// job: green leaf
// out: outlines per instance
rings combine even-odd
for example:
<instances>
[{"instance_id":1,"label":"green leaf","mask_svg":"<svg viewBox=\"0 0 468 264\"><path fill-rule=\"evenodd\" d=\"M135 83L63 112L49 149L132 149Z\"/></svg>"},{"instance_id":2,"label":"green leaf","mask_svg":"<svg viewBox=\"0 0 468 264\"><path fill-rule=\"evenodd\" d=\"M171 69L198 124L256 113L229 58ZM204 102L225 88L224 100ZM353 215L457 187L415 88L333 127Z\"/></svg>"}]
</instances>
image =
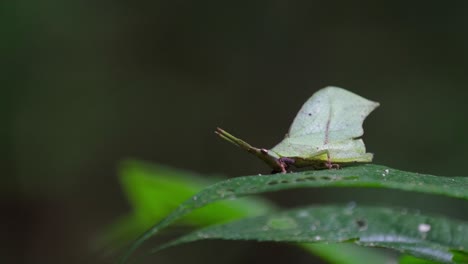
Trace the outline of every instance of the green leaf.
<instances>
[{"instance_id":1,"label":"green leaf","mask_svg":"<svg viewBox=\"0 0 468 264\"><path fill-rule=\"evenodd\" d=\"M276 171L285 173L290 166L299 167L311 166L315 168L321 168L358 162L371 162L373 157L372 153L366 153L364 142L360 138L364 132L362 126L365 119L379 104L341 88L329 86L318 91L307 100L298 113L283 141L278 144L270 150L254 147L219 128L215 131L220 137L236 145L263 160Z\"/></svg>"},{"instance_id":2,"label":"green leaf","mask_svg":"<svg viewBox=\"0 0 468 264\"><path fill-rule=\"evenodd\" d=\"M160 220L174 209L183 201L213 181L190 172L179 170L156 164L130 160L122 163L119 172L122 186L132 206L134 212L122 218L104 232L96 243L96 248L102 249L107 248L112 251L118 248L146 230L155 222ZM184 224L189 224L195 226L204 226L236 219L242 217L260 215L276 209L271 203L259 197L250 197L252 198L235 200L228 203L215 203L195 211L182 219ZM374 263L382 263L389 258L373 250L346 244L323 245L319 244L303 244L299 246L328 261L337 264L359 264L370 260Z\"/></svg>"},{"instance_id":3,"label":"green leaf","mask_svg":"<svg viewBox=\"0 0 468 264\"><path fill-rule=\"evenodd\" d=\"M374 263L392 263L393 257L376 250L372 248L361 247L351 243L301 243L300 246L320 257L328 263L339 264L351 264Z\"/></svg>"},{"instance_id":4,"label":"green leaf","mask_svg":"<svg viewBox=\"0 0 468 264\"><path fill-rule=\"evenodd\" d=\"M119 170L121 184L134 212L121 218L100 236L96 242L96 247L101 248L105 246L119 247L123 243L127 243L149 228L157 221L161 220L181 203L208 185L213 183L213 180L222 180L218 178L208 180L195 173L174 169L166 166L137 161L129 160L122 163ZM224 204L211 204L185 217L178 222L185 225L208 225L249 216L261 215L266 212L274 210L274 205L263 199L243 199Z\"/></svg>"},{"instance_id":5,"label":"green leaf","mask_svg":"<svg viewBox=\"0 0 468 264\"><path fill-rule=\"evenodd\" d=\"M369 164L344 168L340 170L330 170L308 171L296 173L268 175L262 176L258 175L234 178L209 186L183 203L169 215L150 229L134 242L122 259L122 263L145 241L170 224L196 209L219 200L232 199L246 195L297 188L316 187L364 187L387 188L418 192L443 195L456 198L468 199L468 192L466 192L468 185L468 177L458 177L448 178L401 171L383 166Z\"/></svg>"},{"instance_id":6,"label":"green leaf","mask_svg":"<svg viewBox=\"0 0 468 264\"><path fill-rule=\"evenodd\" d=\"M401 264L435 264L440 263L435 261L423 259L408 255L405 255L401 257L398 263Z\"/></svg>"},{"instance_id":7,"label":"green leaf","mask_svg":"<svg viewBox=\"0 0 468 264\"><path fill-rule=\"evenodd\" d=\"M196 174L185 171L177 170L163 166L134 161L126 161L121 168L121 179L122 185L136 213L141 219L150 220L152 224L157 219L161 219L165 216L182 202L213 182L205 179ZM260 199L237 200L227 205L214 204L197 211L183 219L185 223L196 224L201 221L205 224L210 224L231 219L235 219L247 216L258 215L273 210L273 206L265 200Z\"/></svg>"},{"instance_id":8,"label":"green leaf","mask_svg":"<svg viewBox=\"0 0 468 264\"><path fill-rule=\"evenodd\" d=\"M463 250L468 249L468 223L440 217L423 215L415 212L410 212L406 209L393 209L376 207L342 206L323 206L319 207L309 207L270 214L263 216L239 220L226 224L208 227L192 233L162 246L154 251L183 243L206 239L252 240L263 241L326 243L351 242L362 246L391 248L399 251L428 259L445 263L453 263L453 250Z\"/></svg>"}]
</instances>

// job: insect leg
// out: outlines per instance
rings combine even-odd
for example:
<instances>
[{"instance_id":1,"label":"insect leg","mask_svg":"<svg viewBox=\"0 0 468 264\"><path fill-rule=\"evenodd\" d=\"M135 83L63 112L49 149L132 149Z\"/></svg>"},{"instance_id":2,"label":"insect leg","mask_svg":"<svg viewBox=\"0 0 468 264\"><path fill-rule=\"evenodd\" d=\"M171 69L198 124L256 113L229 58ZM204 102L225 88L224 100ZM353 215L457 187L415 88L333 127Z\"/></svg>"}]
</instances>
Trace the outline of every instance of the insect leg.
<instances>
[{"instance_id":1,"label":"insect leg","mask_svg":"<svg viewBox=\"0 0 468 264\"><path fill-rule=\"evenodd\" d=\"M280 165L281 169L281 171L283 174L286 173L290 166L291 164L292 166L295 162L295 159L286 157L282 157L277 160Z\"/></svg>"},{"instance_id":2,"label":"insect leg","mask_svg":"<svg viewBox=\"0 0 468 264\"><path fill-rule=\"evenodd\" d=\"M328 150L326 151L327 157L327 162L325 164L328 169L333 169L333 168L337 169L341 169L340 168L339 164L333 163L332 163L329 151Z\"/></svg>"}]
</instances>

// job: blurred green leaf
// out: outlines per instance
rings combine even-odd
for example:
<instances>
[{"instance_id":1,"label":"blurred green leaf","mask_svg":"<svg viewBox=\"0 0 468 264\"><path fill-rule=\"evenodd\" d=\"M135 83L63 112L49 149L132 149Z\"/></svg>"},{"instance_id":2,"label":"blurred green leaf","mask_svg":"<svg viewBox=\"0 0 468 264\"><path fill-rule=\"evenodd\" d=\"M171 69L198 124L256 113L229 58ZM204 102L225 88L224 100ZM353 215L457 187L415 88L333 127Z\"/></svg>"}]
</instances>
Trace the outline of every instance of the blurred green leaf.
<instances>
[{"instance_id":1,"label":"blurred green leaf","mask_svg":"<svg viewBox=\"0 0 468 264\"><path fill-rule=\"evenodd\" d=\"M181 203L213 182L192 172L173 169L165 166L130 160L122 163L119 171L121 184L134 212L115 222L98 240L97 245L111 245L117 247L135 238L173 210ZM196 226L218 223L247 216L255 216L273 210L273 206L265 199L247 199L237 200L224 204L211 204L181 219L180 224Z\"/></svg>"},{"instance_id":2,"label":"blurred green leaf","mask_svg":"<svg viewBox=\"0 0 468 264\"><path fill-rule=\"evenodd\" d=\"M440 263L435 261L423 259L408 255L404 255L400 258L399 263L400 264L435 264Z\"/></svg>"},{"instance_id":3,"label":"blurred green leaf","mask_svg":"<svg viewBox=\"0 0 468 264\"><path fill-rule=\"evenodd\" d=\"M465 251L461 250L452 250L453 256L454 254L453 260L457 263L468 263L468 253L465 249Z\"/></svg>"},{"instance_id":4,"label":"blurred green leaf","mask_svg":"<svg viewBox=\"0 0 468 264\"><path fill-rule=\"evenodd\" d=\"M452 249L468 249L468 223L445 218L423 215L413 212L409 212L405 209L393 209L377 207L323 206L321 207L310 207L269 214L263 216L239 220L226 224L211 226L192 233L162 246L157 250L184 243L207 239L252 240L267 241L327 243L350 242L363 246L391 248L409 254L444 263L452 263L453 256Z\"/></svg>"},{"instance_id":5,"label":"blurred green leaf","mask_svg":"<svg viewBox=\"0 0 468 264\"><path fill-rule=\"evenodd\" d=\"M153 224L155 219L161 219L165 216L182 202L213 182L203 178L197 174L173 169L159 165L153 165L140 162L130 161L124 163L121 169L121 177L122 185L135 211L140 218ZM235 200L228 205L212 204L193 213L184 218L183 222L189 224L205 224L218 223L227 219L234 219L251 215L260 215L274 208L266 201L259 199Z\"/></svg>"},{"instance_id":6,"label":"blurred green leaf","mask_svg":"<svg viewBox=\"0 0 468 264\"><path fill-rule=\"evenodd\" d=\"M196 209L219 200L230 199L247 195L252 194L296 188L315 187L363 187L388 188L443 195L457 198L468 199L468 192L465 191L468 184L468 178L464 177L458 177L450 178L406 172L393 169L383 166L369 164L344 168L340 170L330 170L308 171L296 173L261 176L260 175L252 176L240 177L223 181L208 187L184 202L165 218L150 229L134 242L122 259L122 263L145 241L165 227Z\"/></svg>"}]
</instances>

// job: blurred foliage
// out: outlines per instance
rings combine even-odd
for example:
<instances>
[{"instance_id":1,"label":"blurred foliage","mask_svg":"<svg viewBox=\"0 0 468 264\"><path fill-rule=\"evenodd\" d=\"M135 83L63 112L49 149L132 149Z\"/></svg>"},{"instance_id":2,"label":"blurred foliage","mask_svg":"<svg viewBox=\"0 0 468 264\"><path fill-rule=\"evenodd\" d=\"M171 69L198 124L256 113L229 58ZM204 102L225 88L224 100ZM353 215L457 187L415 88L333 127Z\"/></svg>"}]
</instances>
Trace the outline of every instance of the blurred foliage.
<instances>
[{"instance_id":1,"label":"blurred foliage","mask_svg":"<svg viewBox=\"0 0 468 264\"><path fill-rule=\"evenodd\" d=\"M130 160L122 163L119 175L122 187L134 211L120 220L106 232L99 242L100 246L109 245L117 247L123 243L127 243L134 239L164 217L181 203L212 182L196 174L173 169L159 165ZM248 216L260 215L273 209L273 205L265 200L258 198L232 201L228 204L212 204L189 215L180 220L178 224L195 226L208 225Z\"/></svg>"},{"instance_id":2,"label":"blurred foliage","mask_svg":"<svg viewBox=\"0 0 468 264\"><path fill-rule=\"evenodd\" d=\"M406 256L402 256L399 261L400 264L437 264L438 262L422 259L417 258L412 256L404 255Z\"/></svg>"}]
</instances>

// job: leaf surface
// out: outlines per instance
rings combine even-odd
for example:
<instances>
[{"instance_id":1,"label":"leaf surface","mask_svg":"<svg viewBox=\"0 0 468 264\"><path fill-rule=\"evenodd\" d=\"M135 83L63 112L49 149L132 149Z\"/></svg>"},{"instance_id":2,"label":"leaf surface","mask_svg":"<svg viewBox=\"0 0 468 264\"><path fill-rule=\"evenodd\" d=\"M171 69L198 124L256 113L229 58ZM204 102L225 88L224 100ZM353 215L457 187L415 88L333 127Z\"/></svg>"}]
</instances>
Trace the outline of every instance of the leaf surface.
<instances>
[{"instance_id":1,"label":"leaf surface","mask_svg":"<svg viewBox=\"0 0 468 264\"><path fill-rule=\"evenodd\" d=\"M174 241L166 244L156 250L183 243L206 239L252 240L265 241L325 243L352 242L359 245L374 247L381 247L393 249L427 259L447 263L455 263L453 250L463 251L468 249L468 223L441 217L429 216L406 210L377 207L343 206L322 206L320 207L309 207L270 214L258 217L244 219L225 224L208 227L192 233Z\"/></svg>"},{"instance_id":2,"label":"leaf surface","mask_svg":"<svg viewBox=\"0 0 468 264\"><path fill-rule=\"evenodd\" d=\"M120 168L119 172L123 189L133 208L133 212L119 220L101 235L96 243L96 247L101 249L101 253L105 248L111 253L149 228L154 222L159 221L173 210L182 202L208 185L214 183L213 180L193 173L157 164L151 164L139 161L125 161ZM257 216L276 210L275 206L261 197L250 197L222 203L213 203L197 210L176 222L179 223L189 224L197 227L220 223L248 216ZM373 263L385 263L389 257L374 250L349 244L335 244L331 245L313 244L301 244L299 246L331 263L338 264L360 264L367 260Z\"/></svg>"},{"instance_id":3,"label":"leaf surface","mask_svg":"<svg viewBox=\"0 0 468 264\"><path fill-rule=\"evenodd\" d=\"M248 195L296 188L337 187L364 187L396 189L417 192L442 195L457 198L468 199L468 177L442 177L401 171L378 165L368 164L344 168L339 170L326 170L308 171L296 173L267 175L260 175L241 177L226 180L210 186L201 191L184 202L179 207L135 241L122 260L121 264L145 241L172 223L196 209L219 200L232 199Z\"/></svg>"}]
</instances>

